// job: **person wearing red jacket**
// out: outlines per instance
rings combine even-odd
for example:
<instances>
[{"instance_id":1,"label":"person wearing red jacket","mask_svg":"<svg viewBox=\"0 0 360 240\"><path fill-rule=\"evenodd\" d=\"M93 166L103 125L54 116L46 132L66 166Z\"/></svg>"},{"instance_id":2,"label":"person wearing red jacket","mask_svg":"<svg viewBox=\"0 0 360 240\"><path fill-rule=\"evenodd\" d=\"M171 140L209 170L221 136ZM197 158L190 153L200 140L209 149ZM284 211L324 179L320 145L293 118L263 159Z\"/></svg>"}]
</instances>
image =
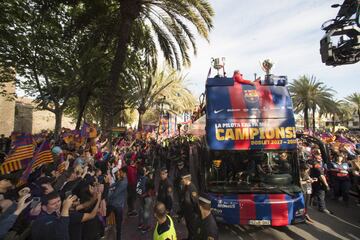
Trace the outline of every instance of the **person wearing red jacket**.
<instances>
[{"instance_id":1,"label":"person wearing red jacket","mask_svg":"<svg viewBox=\"0 0 360 240\"><path fill-rule=\"evenodd\" d=\"M255 85L255 83L249 80L244 79L242 74L241 74L239 70L235 70L233 76L234 81L238 83L244 84Z\"/></svg>"},{"instance_id":2,"label":"person wearing red jacket","mask_svg":"<svg viewBox=\"0 0 360 240\"><path fill-rule=\"evenodd\" d=\"M127 215L130 217L134 217L138 215L134 208L134 204L136 200L136 187L138 175L136 163L134 160L131 160L130 164L127 169L128 186L127 190L128 192L127 199L128 211Z\"/></svg>"}]
</instances>

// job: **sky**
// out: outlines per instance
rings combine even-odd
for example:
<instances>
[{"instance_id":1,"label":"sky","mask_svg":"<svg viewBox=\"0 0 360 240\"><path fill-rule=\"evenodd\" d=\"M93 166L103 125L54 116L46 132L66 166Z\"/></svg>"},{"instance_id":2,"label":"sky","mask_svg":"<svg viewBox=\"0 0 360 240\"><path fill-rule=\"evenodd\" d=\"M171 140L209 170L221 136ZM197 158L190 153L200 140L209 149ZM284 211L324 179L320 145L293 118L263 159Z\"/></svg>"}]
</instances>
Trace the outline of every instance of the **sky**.
<instances>
[{"instance_id":1,"label":"sky","mask_svg":"<svg viewBox=\"0 0 360 240\"><path fill-rule=\"evenodd\" d=\"M329 7L333 4L343 2L343 0L222 0L209 0L215 12L213 22L214 26L210 34L210 43L197 37L198 55L191 58L192 64L190 68L183 70L187 75L187 87L197 96L204 92L206 79L212 57L225 57L225 69L228 76L232 76L234 70L240 70L246 79L254 80L254 72L263 77L264 73L261 69L260 64L264 59L271 59L274 64L271 72L276 75L287 75L290 82L302 75L315 76L317 80L323 82L336 91L335 99L341 99L355 92L360 92L360 63L335 67L327 66L321 62L320 49L320 39L324 36L324 32L320 29L323 22L335 17L339 9ZM217 71L212 70L212 75Z\"/></svg>"}]
</instances>

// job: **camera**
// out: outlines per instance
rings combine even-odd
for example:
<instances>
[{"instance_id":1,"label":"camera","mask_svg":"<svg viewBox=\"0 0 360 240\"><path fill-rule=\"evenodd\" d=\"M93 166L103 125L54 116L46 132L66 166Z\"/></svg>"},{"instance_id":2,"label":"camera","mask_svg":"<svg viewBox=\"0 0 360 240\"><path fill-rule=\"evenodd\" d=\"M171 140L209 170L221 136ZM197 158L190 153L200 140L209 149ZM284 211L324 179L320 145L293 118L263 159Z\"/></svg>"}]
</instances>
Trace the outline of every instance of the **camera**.
<instances>
[{"instance_id":1,"label":"camera","mask_svg":"<svg viewBox=\"0 0 360 240\"><path fill-rule=\"evenodd\" d=\"M335 66L357 63L360 59L360 31L359 12L360 0L345 0L342 5L336 4L332 5L332 7L341 7L335 19L328 20L322 25L322 29L325 31L325 35L320 41L320 52L322 60L326 65Z\"/></svg>"}]
</instances>

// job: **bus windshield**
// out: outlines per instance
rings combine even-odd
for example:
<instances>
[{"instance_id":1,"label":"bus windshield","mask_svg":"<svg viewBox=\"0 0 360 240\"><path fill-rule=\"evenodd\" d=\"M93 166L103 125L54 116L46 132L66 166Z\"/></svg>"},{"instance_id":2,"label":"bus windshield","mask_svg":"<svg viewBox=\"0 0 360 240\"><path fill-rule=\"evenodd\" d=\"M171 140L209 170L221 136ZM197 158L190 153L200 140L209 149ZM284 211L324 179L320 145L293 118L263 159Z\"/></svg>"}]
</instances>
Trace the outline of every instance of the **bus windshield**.
<instances>
[{"instance_id":1,"label":"bus windshield","mask_svg":"<svg viewBox=\"0 0 360 240\"><path fill-rule=\"evenodd\" d=\"M208 158L205 164L205 180L207 189L211 192L226 193L244 193L263 192L267 193L286 192L297 192L302 190L296 185L297 171L296 151L289 152L283 151L266 150L262 151L215 151L211 150Z\"/></svg>"}]
</instances>

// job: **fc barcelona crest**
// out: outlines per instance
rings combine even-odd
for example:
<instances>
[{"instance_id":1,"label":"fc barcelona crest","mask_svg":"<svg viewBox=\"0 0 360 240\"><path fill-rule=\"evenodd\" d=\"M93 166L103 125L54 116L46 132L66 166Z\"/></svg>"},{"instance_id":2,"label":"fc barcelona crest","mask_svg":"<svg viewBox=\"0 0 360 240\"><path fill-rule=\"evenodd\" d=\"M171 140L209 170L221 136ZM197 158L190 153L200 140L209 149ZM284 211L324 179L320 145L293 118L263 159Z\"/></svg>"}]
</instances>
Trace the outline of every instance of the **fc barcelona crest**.
<instances>
[{"instance_id":1,"label":"fc barcelona crest","mask_svg":"<svg viewBox=\"0 0 360 240\"><path fill-rule=\"evenodd\" d=\"M259 97L257 91L255 90L244 90L244 94L245 100L250 102L254 102L258 101Z\"/></svg>"}]
</instances>

